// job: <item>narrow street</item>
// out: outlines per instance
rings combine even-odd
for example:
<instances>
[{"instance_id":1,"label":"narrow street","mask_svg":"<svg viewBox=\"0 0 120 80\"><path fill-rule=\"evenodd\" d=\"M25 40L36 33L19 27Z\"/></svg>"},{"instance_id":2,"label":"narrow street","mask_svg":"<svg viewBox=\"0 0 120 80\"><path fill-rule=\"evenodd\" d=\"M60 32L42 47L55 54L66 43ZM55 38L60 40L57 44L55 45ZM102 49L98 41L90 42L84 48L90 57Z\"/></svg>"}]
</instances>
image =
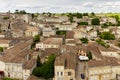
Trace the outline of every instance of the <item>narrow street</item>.
<instances>
[{"instance_id":1,"label":"narrow street","mask_svg":"<svg viewBox=\"0 0 120 80\"><path fill-rule=\"evenodd\" d=\"M76 75L76 80L85 80L87 79L82 79L81 76L81 74L85 76L83 77L86 78L85 72L86 70L85 71L86 67L85 68L86 63L83 61L78 61L78 63Z\"/></svg>"}]
</instances>

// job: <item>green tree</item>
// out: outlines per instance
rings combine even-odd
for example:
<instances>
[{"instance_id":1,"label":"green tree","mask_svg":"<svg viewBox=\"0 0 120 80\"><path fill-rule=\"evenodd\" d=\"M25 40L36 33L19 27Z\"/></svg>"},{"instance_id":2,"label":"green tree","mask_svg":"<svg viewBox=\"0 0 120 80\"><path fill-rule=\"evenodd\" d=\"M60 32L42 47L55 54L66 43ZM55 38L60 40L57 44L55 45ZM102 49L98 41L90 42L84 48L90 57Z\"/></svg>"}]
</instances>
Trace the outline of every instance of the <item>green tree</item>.
<instances>
[{"instance_id":1,"label":"green tree","mask_svg":"<svg viewBox=\"0 0 120 80\"><path fill-rule=\"evenodd\" d=\"M113 34L109 31L107 32L103 32L100 34L100 38L104 39L105 40L114 40L115 39L115 35Z\"/></svg>"},{"instance_id":2,"label":"green tree","mask_svg":"<svg viewBox=\"0 0 120 80\"><path fill-rule=\"evenodd\" d=\"M120 21L118 21L116 25L119 26L120 26Z\"/></svg>"},{"instance_id":3,"label":"green tree","mask_svg":"<svg viewBox=\"0 0 120 80\"><path fill-rule=\"evenodd\" d=\"M18 14L26 14L26 12L27 11L23 10L18 11L20 10L15 10L15 13Z\"/></svg>"},{"instance_id":4,"label":"green tree","mask_svg":"<svg viewBox=\"0 0 120 80\"><path fill-rule=\"evenodd\" d=\"M92 18L91 24L94 25L100 25L100 21L99 18L94 18L93 20Z\"/></svg>"},{"instance_id":5,"label":"green tree","mask_svg":"<svg viewBox=\"0 0 120 80\"><path fill-rule=\"evenodd\" d=\"M33 40L35 43L40 41L40 36L39 35L35 35L33 39Z\"/></svg>"},{"instance_id":6,"label":"green tree","mask_svg":"<svg viewBox=\"0 0 120 80\"><path fill-rule=\"evenodd\" d=\"M19 14L26 14L26 11L25 10L21 10L20 9Z\"/></svg>"},{"instance_id":7,"label":"green tree","mask_svg":"<svg viewBox=\"0 0 120 80\"><path fill-rule=\"evenodd\" d=\"M100 45L104 46L105 44L105 42L101 39L97 39L96 42Z\"/></svg>"},{"instance_id":8,"label":"green tree","mask_svg":"<svg viewBox=\"0 0 120 80\"><path fill-rule=\"evenodd\" d=\"M0 30L0 34L2 32L1 28Z\"/></svg>"},{"instance_id":9,"label":"green tree","mask_svg":"<svg viewBox=\"0 0 120 80\"><path fill-rule=\"evenodd\" d=\"M98 37L101 33L98 29L97 31L97 35Z\"/></svg>"},{"instance_id":10,"label":"green tree","mask_svg":"<svg viewBox=\"0 0 120 80\"><path fill-rule=\"evenodd\" d=\"M103 28L107 28L109 26L108 23L105 23L100 26Z\"/></svg>"},{"instance_id":11,"label":"green tree","mask_svg":"<svg viewBox=\"0 0 120 80\"><path fill-rule=\"evenodd\" d=\"M0 52L3 52L3 47L0 47Z\"/></svg>"},{"instance_id":12,"label":"green tree","mask_svg":"<svg viewBox=\"0 0 120 80\"><path fill-rule=\"evenodd\" d=\"M42 74L42 70L41 67L37 67L33 70L32 74L38 77L39 77L43 76L40 74Z\"/></svg>"},{"instance_id":13,"label":"green tree","mask_svg":"<svg viewBox=\"0 0 120 80\"><path fill-rule=\"evenodd\" d=\"M40 36L39 35L35 35L33 39L33 43L31 45L31 49L35 48L35 44L40 41Z\"/></svg>"},{"instance_id":14,"label":"green tree","mask_svg":"<svg viewBox=\"0 0 120 80\"><path fill-rule=\"evenodd\" d=\"M87 42L88 44L88 39L86 38L81 38L81 40L80 38L81 42L86 44Z\"/></svg>"},{"instance_id":15,"label":"green tree","mask_svg":"<svg viewBox=\"0 0 120 80\"><path fill-rule=\"evenodd\" d=\"M83 16L88 16L88 13L83 13Z\"/></svg>"},{"instance_id":16,"label":"green tree","mask_svg":"<svg viewBox=\"0 0 120 80\"><path fill-rule=\"evenodd\" d=\"M63 31L59 30L55 32L57 33L55 34L60 35L66 35L66 31L62 30Z\"/></svg>"},{"instance_id":17,"label":"green tree","mask_svg":"<svg viewBox=\"0 0 120 80\"><path fill-rule=\"evenodd\" d=\"M31 14L32 18L33 20L34 18L35 17L33 13Z\"/></svg>"},{"instance_id":18,"label":"green tree","mask_svg":"<svg viewBox=\"0 0 120 80\"><path fill-rule=\"evenodd\" d=\"M48 56L48 60L41 65L40 67L36 67L33 71L33 74L38 77L41 77L47 79L55 77L54 76L54 67L55 55L54 54L50 54L52 55Z\"/></svg>"},{"instance_id":19,"label":"green tree","mask_svg":"<svg viewBox=\"0 0 120 80\"><path fill-rule=\"evenodd\" d=\"M119 16L117 15L116 14L115 18L118 23L119 20Z\"/></svg>"},{"instance_id":20,"label":"green tree","mask_svg":"<svg viewBox=\"0 0 120 80\"><path fill-rule=\"evenodd\" d=\"M101 39L97 39L96 42L100 45L106 48L109 48L111 46L107 44Z\"/></svg>"},{"instance_id":21,"label":"green tree","mask_svg":"<svg viewBox=\"0 0 120 80\"><path fill-rule=\"evenodd\" d=\"M82 13L77 13L76 16L78 18L82 18L83 17Z\"/></svg>"},{"instance_id":22,"label":"green tree","mask_svg":"<svg viewBox=\"0 0 120 80\"><path fill-rule=\"evenodd\" d=\"M31 49L35 48L35 43L34 41L31 45Z\"/></svg>"},{"instance_id":23,"label":"green tree","mask_svg":"<svg viewBox=\"0 0 120 80\"><path fill-rule=\"evenodd\" d=\"M37 67L40 67L42 65L39 54L37 57Z\"/></svg>"},{"instance_id":24,"label":"green tree","mask_svg":"<svg viewBox=\"0 0 120 80\"><path fill-rule=\"evenodd\" d=\"M108 25L110 26L114 26L116 25L110 22L108 22Z\"/></svg>"},{"instance_id":25,"label":"green tree","mask_svg":"<svg viewBox=\"0 0 120 80\"><path fill-rule=\"evenodd\" d=\"M93 12L90 14L93 16L95 16L95 13Z\"/></svg>"},{"instance_id":26,"label":"green tree","mask_svg":"<svg viewBox=\"0 0 120 80\"><path fill-rule=\"evenodd\" d=\"M18 80L18 79L6 78L2 79L5 80Z\"/></svg>"},{"instance_id":27,"label":"green tree","mask_svg":"<svg viewBox=\"0 0 120 80\"><path fill-rule=\"evenodd\" d=\"M43 12L42 15L45 15L47 13Z\"/></svg>"},{"instance_id":28,"label":"green tree","mask_svg":"<svg viewBox=\"0 0 120 80\"><path fill-rule=\"evenodd\" d=\"M110 47L110 45L106 45L103 47L108 48Z\"/></svg>"},{"instance_id":29,"label":"green tree","mask_svg":"<svg viewBox=\"0 0 120 80\"><path fill-rule=\"evenodd\" d=\"M6 16L2 18L5 20L8 20L9 18L10 17Z\"/></svg>"},{"instance_id":30,"label":"green tree","mask_svg":"<svg viewBox=\"0 0 120 80\"><path fill-rule=\"evenodd\" d=\"M53 14L49 12L47 13L49 17L53 16L51 15Z\"/></svg>"},{"instance_id":31,"label":"green tree","mask_svg":"<svg viewBox=\"0 0 120 80\"><path fill-rule=\"evenodd\" d=\"M15 13L18 14L19 12L18 8L16 11L15 9Z\"/></svg>"},{"instance_id":32,"label":"green tree","mask_svg":"<svg viewBox=\"0 0 120 80\"><path fill-rule=\"evenodd\" d=\"M88 25L88 22L78 22L78 25Z\"/></svg>"},{"instance_id":33,"label":"green tree","mask_svg":"<svg viewBox=\"0 0 120 80\"><path fill-rule=\"evenodd\" d=\"M87 55L90 61L92 58L92 53L89 51Z\"/></svg>"},{"instance_id":34,"label":"green tree","mask_svg":"<svg viewBox=\"0 0 120 80\"><path fill-rule=\"evenodd\" d=\"M118 41L117 46L120 47L120 42L119 43Z\"/></svg>"},{"instance_id":35,"label":"green tree","mask_svg":"<svg viewBox=\"0 0 120 80\"><path fill-rule=\"evenodd\" d=\"M73 22L73 16L70 16L69 19L70 22Z\"/></svg>"}]
</instances>

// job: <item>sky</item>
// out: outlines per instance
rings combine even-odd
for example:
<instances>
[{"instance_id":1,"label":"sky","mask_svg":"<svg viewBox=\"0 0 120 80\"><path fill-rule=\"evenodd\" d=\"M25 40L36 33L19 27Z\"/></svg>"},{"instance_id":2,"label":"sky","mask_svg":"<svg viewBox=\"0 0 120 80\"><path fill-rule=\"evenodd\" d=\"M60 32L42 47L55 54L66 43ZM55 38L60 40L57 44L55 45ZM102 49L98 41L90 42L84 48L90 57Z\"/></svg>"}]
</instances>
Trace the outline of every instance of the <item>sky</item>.
<instances>
[{"instance_id":1,"label":"sky","mask_svg":"<svg viewBox=\"0 0 120 80\"><path fill-rule=\"evenodd\" d=\"M58 13L73 12L82 12L80 13L89 12L101 13L112 12L120 12L120 0L0 0L0 12L6 12L10 10L12 12L14 12L16 9L21 10L25 10L27 12L35 12L33 13L40 12L38 13L47 12Z\"/></svg>"}]
</instances>

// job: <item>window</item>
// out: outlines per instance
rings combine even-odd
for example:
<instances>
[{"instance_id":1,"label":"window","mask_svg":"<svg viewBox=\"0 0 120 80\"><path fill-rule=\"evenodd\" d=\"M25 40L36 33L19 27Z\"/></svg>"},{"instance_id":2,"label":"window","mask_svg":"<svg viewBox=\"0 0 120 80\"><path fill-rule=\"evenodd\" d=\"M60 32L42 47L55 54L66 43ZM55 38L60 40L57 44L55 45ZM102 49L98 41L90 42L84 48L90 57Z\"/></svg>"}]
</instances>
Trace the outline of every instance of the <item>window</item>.
<instances>
[{"instance_id":1,"label":"window","mask_svg":"<svg viewBox=\"0 0 120 80\"><path fill-rule=\"evenodd\" d=\"M68 72L68 76L71 76L71 72Z\"/></svg>"},{"instance_id":2,"label":"window","mask_svg":"<svg viewBox=\"0 0 120 80\"><path fill-rule=\"evenodd\" d=\"M63 76L63 72L61 72L61 76Z\"/></svg>"},{"instance_id":3,"label":"window","mask_svg":"<svg viewBox=\"0 0 120 80\"><path fill-rule=\"evenodd\" d=\"M59 76L59 72L57 72L57 76Z\"/></svg>"},{"instance_id":4,"label":"window","mask_svg":"<svg viewBox=\"0 0 120 80\"><path fill-rule=\"evenodd\" d=\"M57 72L57 76L63 76L63 72Z\"/></svg>"}]
</instances>

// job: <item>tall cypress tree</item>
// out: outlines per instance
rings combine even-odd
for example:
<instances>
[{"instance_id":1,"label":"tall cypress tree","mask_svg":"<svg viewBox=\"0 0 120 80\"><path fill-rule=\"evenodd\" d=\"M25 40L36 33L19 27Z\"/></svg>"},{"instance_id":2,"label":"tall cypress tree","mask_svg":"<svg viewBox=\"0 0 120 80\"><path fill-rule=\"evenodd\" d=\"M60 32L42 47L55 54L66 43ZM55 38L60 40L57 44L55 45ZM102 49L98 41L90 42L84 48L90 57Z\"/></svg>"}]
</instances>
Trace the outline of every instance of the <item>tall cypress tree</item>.
<instances>
[{"instance_id":1,"label":"tall cypress tree","mask_svg":"<svg viewBox=\"0 0 120 80\"><path fill-rule=\"evenodd\" d=\"M38 54L37 59L37 67L40 67L42 65L40 60L40 56Z\"/></svg>"},{"instance_id":2,"label":"tall cypress tree","mask_svg":"<svg viewBox=\"0 0 120 80\"><path fill-rule=\"evenodd\" d=\"M89 51L88 55L87 55L90 61L91 58L92 60L92 53Z\"/></svg>"}]
</instances>

